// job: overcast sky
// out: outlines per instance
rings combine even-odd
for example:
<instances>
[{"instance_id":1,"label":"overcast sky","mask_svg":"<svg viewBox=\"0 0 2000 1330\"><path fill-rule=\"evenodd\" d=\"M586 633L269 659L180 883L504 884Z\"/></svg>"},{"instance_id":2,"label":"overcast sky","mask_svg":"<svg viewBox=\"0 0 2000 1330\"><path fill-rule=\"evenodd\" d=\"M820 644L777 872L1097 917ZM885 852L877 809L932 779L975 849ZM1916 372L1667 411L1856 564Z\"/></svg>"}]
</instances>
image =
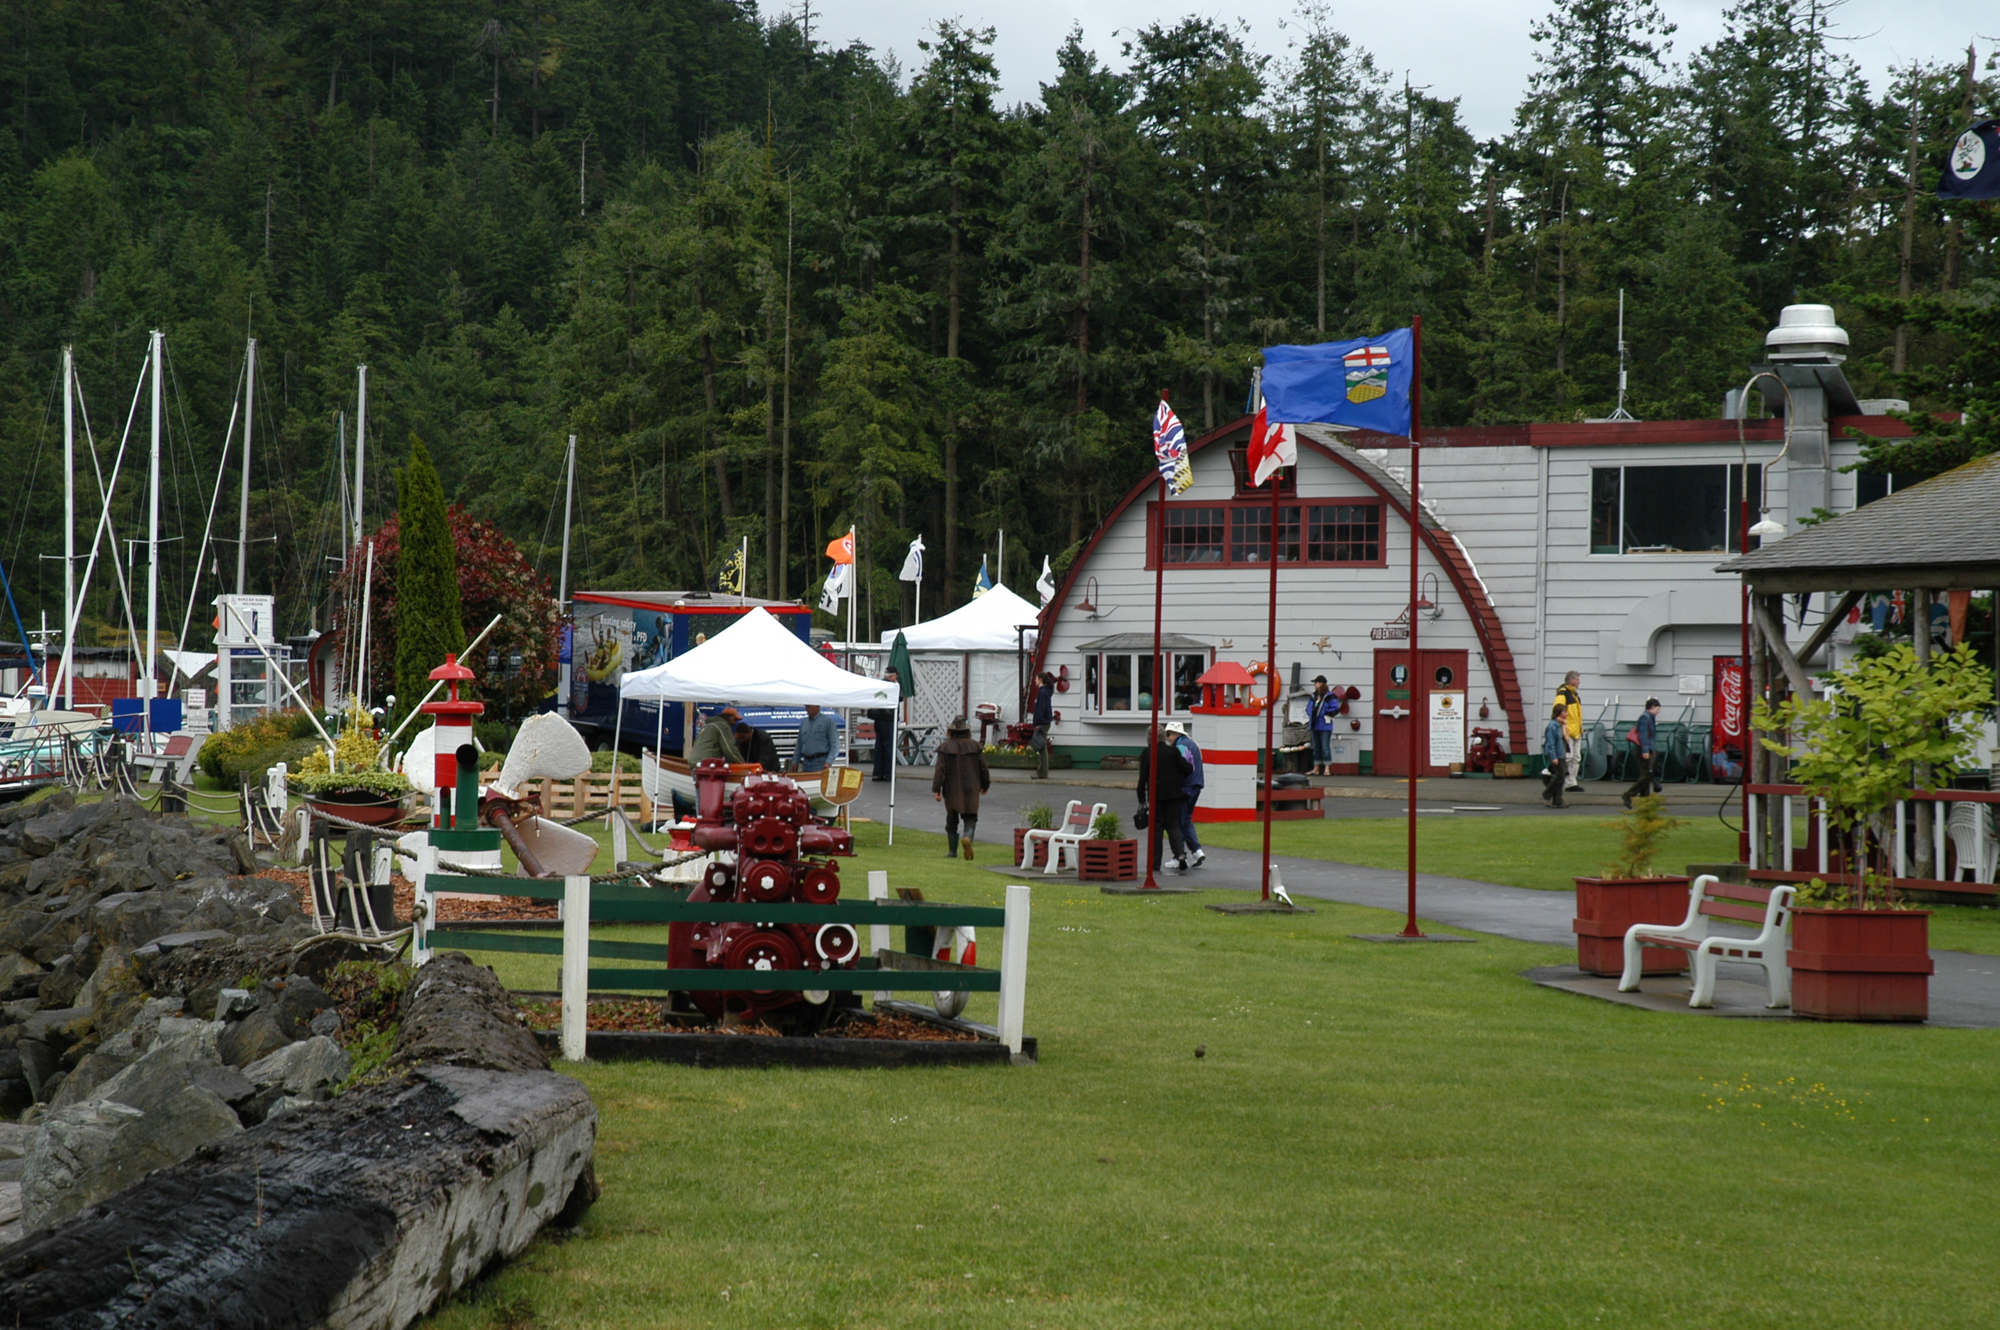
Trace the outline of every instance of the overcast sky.
<instances>
[{"instance_id":1,"label":"overcast sky","mask_svg":"<svg viewBox=\"0 0 2000 1330\"><path fill-rule=\"evenodd\" d=\"M1005 105L1040 99L1040 85L1055 76L1055 53L1073 24L1082 25L1085 43L1111 68L1124 69L1121 41L1146 23L1171 24L1188 13L1247 21L1252 49L1282 59L1291 45L1297 28L1284 26L1298 8L1294 0L1233 0L1229 5L1096 0L1059 4L1049 0L830 0L814 14L815 38L837 48L857 39L902 62L904 80L924 59L916 44L944 17L995 30L994 50ZM1404 76L1436 97L1460 97L1461 119L1478 139L1504 135L1534 67L1535 48L1528 27L1552 8L1548 0L1403 0L1390 4L1331 4L1334 21L1399 86ZM1841 44L1879 96L1888 70L1916 61L1931 63L1962 60L1967 43L1977 38L1981 65L2000 40L2000 7L1987 0L1845 0L1834 15L1836 35L1855 39ZM1660 8L1677 27L1670 57L1678 62L1721 36L1724 3L1660 0ZM766 0L766 14L781 12L789 0Z\"/></svg>"}]
</instances>

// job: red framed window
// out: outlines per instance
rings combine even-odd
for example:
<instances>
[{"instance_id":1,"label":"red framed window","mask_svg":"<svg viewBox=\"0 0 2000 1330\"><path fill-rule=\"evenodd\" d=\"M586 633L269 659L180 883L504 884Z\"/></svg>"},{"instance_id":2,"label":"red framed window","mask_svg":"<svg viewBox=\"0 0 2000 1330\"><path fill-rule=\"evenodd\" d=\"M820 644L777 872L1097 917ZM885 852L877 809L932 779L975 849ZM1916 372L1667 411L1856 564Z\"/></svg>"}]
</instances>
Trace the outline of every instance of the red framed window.
<instances>
[{"instance_id":1,"label":"red framed window","mask_svg":"<svg viewBox=\"0 0 2000 1330\"><path fill-rule=\"evenodd\" d=\"M1156 546L1168 568L1187 569L1269 566L1271 507L1268 498L1214 504L1154 503L1148 505L1148 570L1155 566L1151 552ZM1281 502L1279 506L1278 559L1281 565L1312 567L1385 566L1383 503L1379 499L1336 502Z\"/></svg>"}]
</instances>

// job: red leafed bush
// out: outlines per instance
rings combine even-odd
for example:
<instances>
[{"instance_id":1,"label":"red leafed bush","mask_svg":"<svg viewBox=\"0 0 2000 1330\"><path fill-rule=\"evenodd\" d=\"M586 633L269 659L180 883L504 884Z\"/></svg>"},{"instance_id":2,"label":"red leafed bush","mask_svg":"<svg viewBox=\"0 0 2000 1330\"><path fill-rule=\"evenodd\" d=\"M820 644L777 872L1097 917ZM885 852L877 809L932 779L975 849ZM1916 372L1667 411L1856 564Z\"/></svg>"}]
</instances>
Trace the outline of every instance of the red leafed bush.
<instances>
[{"instance_id":1,"label":"red leafed bush","mask_svg":"<svg viewBox=\"0 0 2000 1330\"><path fill-rule=\"evenodd\" d=\"M558 608L548 579L533 568L515 545L495 527L454 504L446 511L453 539L464 627L468 636L476 635L497 613L502 619L465 664L478 676L465 694L487 703L490 713L529 714L554 689L558 647ZM375 550L369 626L371 695L379 698L394 690L397 612L397 570L400 554L400 518L391 517L368 538ZM352 550L336 586L335 632L345 633L349 618L359 613L358 585L366 559L364 550Z\"/></svg>"}]
</instances>

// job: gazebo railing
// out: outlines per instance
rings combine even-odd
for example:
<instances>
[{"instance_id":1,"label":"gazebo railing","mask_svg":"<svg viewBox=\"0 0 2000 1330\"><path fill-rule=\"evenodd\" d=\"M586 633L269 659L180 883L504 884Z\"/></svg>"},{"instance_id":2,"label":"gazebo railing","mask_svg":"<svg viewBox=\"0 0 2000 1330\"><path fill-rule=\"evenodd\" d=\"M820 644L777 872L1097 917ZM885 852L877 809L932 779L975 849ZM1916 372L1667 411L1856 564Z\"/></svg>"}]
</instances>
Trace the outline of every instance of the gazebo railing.
<instances>
[{"instance_id":1,"label":"gazebo railing","mask_svg":"<svg viewBox=\"0 0 2000 1330\"><path fill-rule=\"evenodd\" d=\"M1996 834L1994 823L1995 806L2000 804L2000 792L1969 790L1921 791L1895 805L1891 879L1898 888L1989 898L2000 893L1992 863ZM1833 862L1825 800L1812 795L1804 786L1786 784L1748 785L1748 825L1758 827L1768 800L1777 801L1779 853L1774 863L1761 862L1761 836L1749 837L1749 869L1752 879L1792 881L1808 873L1824 877L1841 870ZM1951 866L1949 824L1952 807L1974 807L1971 863ZM1929 863L1915 862L1912 833L1917 816L1929 816L1932 832ZM1801 811L1814 830L1811 861L1801 867L1794 824ZM1967 867L1972 868L1972 881L1958 880Z\"/></svg>"}]
</instances>

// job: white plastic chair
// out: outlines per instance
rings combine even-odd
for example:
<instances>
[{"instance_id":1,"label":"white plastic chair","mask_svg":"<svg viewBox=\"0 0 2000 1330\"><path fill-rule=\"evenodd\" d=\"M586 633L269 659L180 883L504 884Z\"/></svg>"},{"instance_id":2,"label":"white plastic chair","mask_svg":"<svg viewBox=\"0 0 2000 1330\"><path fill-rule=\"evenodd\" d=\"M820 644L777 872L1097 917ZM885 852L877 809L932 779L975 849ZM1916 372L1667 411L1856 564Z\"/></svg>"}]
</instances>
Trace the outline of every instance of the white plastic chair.
<instances>
[{"instance_id":1,"label":"white plastic chair","mask_svg":"<svg viewBox=\"0 0 2000 1330\"><path fill-rule=\"evenodd\" d=\"M1034 845L1037 838L1051 839L1060 832L1071 830L1079 813L1082 801L1072 799L1067 804L1060 822L1056 827L1029 829L1023 833L1021 845L1021 859L1016 867L1024 871L1032 866ZM1054 852L1052 843L1049 851L1052 859Z\"/></svg>"},{"instance_id":2,"label":"white plastic chair","mask_svg":"<svg viewBox=\"0 0 2000 1330\"><path fill-rule=\"evenodd\" d=\"M2000 868L2000 837L1996 837L1989 813L1984 806L1970 803L1953 803L1948 816L1946 832L1955 856L1952 881L1963 880L1968 873L1972 882L1996 882L1996 868Z\"/></svg>"},{"instance_id":3,"label":"white plastic chair","mask_svg":"<svg viewBox=\"0 0 2000 1330\"><path fill-rule=\"evenodd\" d=\"M1096 819L1106 811L1108 804L1100 802L1092 805L1087 814L1067 819L1064 827L1050 835L1048 861L1043 874L1053 875L1062 870L1063 863L1066 858L1072 871L1080 870L1080 843L1091 836ZM1077 807L1077 801L1072 801L1071 808Z\"/></svg>"}]
</instances>

